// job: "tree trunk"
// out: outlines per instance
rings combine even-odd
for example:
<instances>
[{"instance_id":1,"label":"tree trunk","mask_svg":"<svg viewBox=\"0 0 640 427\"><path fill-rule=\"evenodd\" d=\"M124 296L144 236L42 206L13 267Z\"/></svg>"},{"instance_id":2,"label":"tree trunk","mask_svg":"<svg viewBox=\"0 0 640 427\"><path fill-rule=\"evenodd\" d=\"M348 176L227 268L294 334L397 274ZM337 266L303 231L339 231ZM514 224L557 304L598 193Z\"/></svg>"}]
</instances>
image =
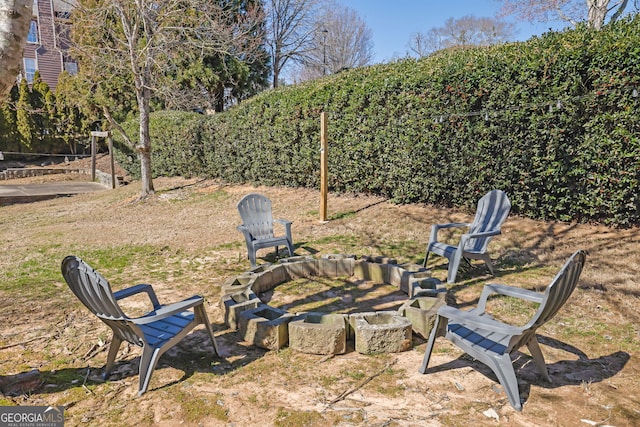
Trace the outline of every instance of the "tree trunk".
<instances>
[{"instance_id":1,"label":"tree trunk","mask_svg":"<svg viewBox=\"0 0 640 427\"><path fill-rule=\"evenodd\" d=\"M33 0L0 0L0 99L4 98L14 84L20 71L23 53L31 21Z\"/></svg>"},{"instance_id":2,"label":"tree trunk","mask_svg":"<svg viewBox=\"0 0 640 427\"><path fill-rule=\"evenodd\" d=\"M608 10L608 6L611 0L587 0L588 10L588 22L589 26L597 30L600 30L604 24Z\"/></svg>"},{"instance_id":3,"label":"tree trunk","mask_svg":"<svg viewBox=\"0 0 640 427\"><path fill-rule=\"evenodd\" d=\"M151 139L149 131L150 119L150 99L151 95L149 90L144 87L138 97L138 103L140 110L140 122L139 137L138 154L140 162L141 172L141 182L142 186L141 193L142 198L152 194L155 192L152 179L151 150Z\"/></svg>"},{"instance_id":4,"label":"tree trunk","mask_svg":"<svg viewBox=\"0 0 640 427\"><path fill-rule=\"evenodd\" d=\"M273 83L273 88L278 88L279 72L280 71L276 61L279 59L275 58L274 57L273 70L273 78L272 85Z\"/></svg>"}]
</instances>

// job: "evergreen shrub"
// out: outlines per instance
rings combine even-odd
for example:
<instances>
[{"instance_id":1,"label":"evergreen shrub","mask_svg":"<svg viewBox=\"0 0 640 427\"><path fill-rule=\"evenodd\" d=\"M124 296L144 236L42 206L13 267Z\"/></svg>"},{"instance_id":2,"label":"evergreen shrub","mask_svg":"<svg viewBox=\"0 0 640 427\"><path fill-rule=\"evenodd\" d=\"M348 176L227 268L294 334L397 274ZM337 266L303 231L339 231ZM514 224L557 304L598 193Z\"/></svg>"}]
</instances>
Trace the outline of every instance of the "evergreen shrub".
<instances>
[{"instance_id":1,"label":"evergreen shrub","mask_svg":"<svg viewBox=\"0 0 640 427\"><path fill-rule=\"evenodd\" d=\"M473 209L482 194L497 187L507 192L513 204L512 213L543 220L595 222L618 226L640 225L640 124L639 118L640 64L640 20L637 16L608 25L598 32L581 25L573 30L547 33L527 41L490 47L444 50L420 60L409 59L347 71L311 82L264 92L221 114L196 119L188 113L155 114L153 118L154 170L157 174L199 176L239 183L319 188L319 113L329 113L329 191L370 193L384 196L398 203L424 203Z\"/></svg>"}]
</instances>

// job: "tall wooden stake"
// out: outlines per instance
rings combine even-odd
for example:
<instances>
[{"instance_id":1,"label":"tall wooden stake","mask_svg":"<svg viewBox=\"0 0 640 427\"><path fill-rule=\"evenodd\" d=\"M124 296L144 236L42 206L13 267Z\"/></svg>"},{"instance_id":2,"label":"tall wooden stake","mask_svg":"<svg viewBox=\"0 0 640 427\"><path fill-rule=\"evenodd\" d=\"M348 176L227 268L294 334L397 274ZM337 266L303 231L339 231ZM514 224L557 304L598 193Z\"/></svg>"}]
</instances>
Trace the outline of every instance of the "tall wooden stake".
<instances>
[{"instance_id":1,"label":"tall wooden stake","mask_svg":"<svg viewBox=\"0 0 640 427\"><path fill-rule=\"evenodd\" d=\"M110 158L111 173L111 177L112 189L116 189L115 165L113 147L113 143L112 138L110 132L108 138L107 136L108 143L108 147Z\"/></svg>"},{"instance_id":2,"label":"tall wooden stake","mask_svg":"<svg viewBox=\"0 0 640 427\"><path fill-rule=\"evenodd\" d=\"M327 128L327 113L322 111L320 118L320 126L321 130L320 141L321 148L320 149L320 213L320 221L327 221L327 204L328 182L328 173L327 150L328 145L327 140L328 133Z\"/></svg>"},{"instance_id":3,"label":"tall wooden stake","mask_svg":"<svg viewBox=\"0 0 640 427\"><path fill-rule=\"evenodd\" d=\"M96 177L96 135L93 134L96 132L92 132L91 141L91 181L95 183Z\"/></svg>"}]
</instances>

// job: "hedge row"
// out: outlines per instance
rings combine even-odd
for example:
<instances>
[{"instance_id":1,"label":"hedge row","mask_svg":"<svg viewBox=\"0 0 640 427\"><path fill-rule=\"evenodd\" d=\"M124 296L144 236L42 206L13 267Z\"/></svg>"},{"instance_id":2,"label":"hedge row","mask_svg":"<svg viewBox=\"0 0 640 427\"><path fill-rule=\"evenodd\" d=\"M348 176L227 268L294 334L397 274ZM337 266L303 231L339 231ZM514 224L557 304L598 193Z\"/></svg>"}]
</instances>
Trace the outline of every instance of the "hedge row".
<instances>
[{"instance_id":1,"label":"hedge row","mask_svg":"<svg viewBox=\"0 0 640 427\"><path fill-rule=\"evenodd\" d=\"M524 42L491 47L443 51L422 60L406 60L349 71L308 83L263 93L224 113L208 117L185 113L156 113L152 127L154 172L159 175L181 175L217 178L230 182L309 187L319 187L319 116L324 110L329 116L329 187L331 191L375 193L399 203L420 202L446 206L474 207L479 197L490 189L501 188L510 195L514 212L537 219L604 223L619 226L640 225L640 105L640 18L633 17L596 31L581 27L569 31L548 33Z\"/></svg>"}]
</instances>

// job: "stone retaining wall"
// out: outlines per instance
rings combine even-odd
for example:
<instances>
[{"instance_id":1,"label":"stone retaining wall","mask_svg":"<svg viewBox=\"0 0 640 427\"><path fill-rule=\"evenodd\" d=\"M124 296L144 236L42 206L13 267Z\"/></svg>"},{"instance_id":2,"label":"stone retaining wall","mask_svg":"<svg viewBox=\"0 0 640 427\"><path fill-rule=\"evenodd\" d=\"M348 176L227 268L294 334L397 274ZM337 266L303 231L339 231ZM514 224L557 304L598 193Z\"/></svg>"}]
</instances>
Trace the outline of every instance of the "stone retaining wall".
<instances>
[{"instance_id":1,"label":"stone retaining wall","mask_svg":"<svg viewBox=\"0 0 640 427\"><path fill-rule=\"evenodd\" d=\"M297 351L315 354L343 354L346 350L346 340L354 339L356 351L366 354L389 353L409 350L412 345L411 334L415 323L415 332L424 337L429 335L438 308L444 303L445 285L435 278L431 278L429 270L417 265L410 264L398 265L394 259L366 256L356 260L355 255L333 254L315 258L311 256L299 256L282 259L276 264L266 264L258 266L224 283L221 303L226 324L232 329L237 329L243 340L269 350L276 350L288 345ZM393 285L411 297L397 312L390 311L351 314L309 313L289 313L261 302L256 295L270 290L280 284L293 279L312 276L335 277L348 277L355 276L360 279Z\"/></svg>"},{"instance_id":2,"label":"stone retaining wall","mask_svg":"<svg viewBox=\"0 0 640 427\"><path fill-rule=\"evenodd\" d=\"M91 169L75 169L53 168L8 168L0 172L0 180L7 180L30 177L41 176L56 174L82 174L91 177ZM111 188L112 182L111 174L96 170L96 180L108 188ZM119 176L116 176L116 187L120 186L124 184L123 177Z\"/></svg>"}]
</instances>

